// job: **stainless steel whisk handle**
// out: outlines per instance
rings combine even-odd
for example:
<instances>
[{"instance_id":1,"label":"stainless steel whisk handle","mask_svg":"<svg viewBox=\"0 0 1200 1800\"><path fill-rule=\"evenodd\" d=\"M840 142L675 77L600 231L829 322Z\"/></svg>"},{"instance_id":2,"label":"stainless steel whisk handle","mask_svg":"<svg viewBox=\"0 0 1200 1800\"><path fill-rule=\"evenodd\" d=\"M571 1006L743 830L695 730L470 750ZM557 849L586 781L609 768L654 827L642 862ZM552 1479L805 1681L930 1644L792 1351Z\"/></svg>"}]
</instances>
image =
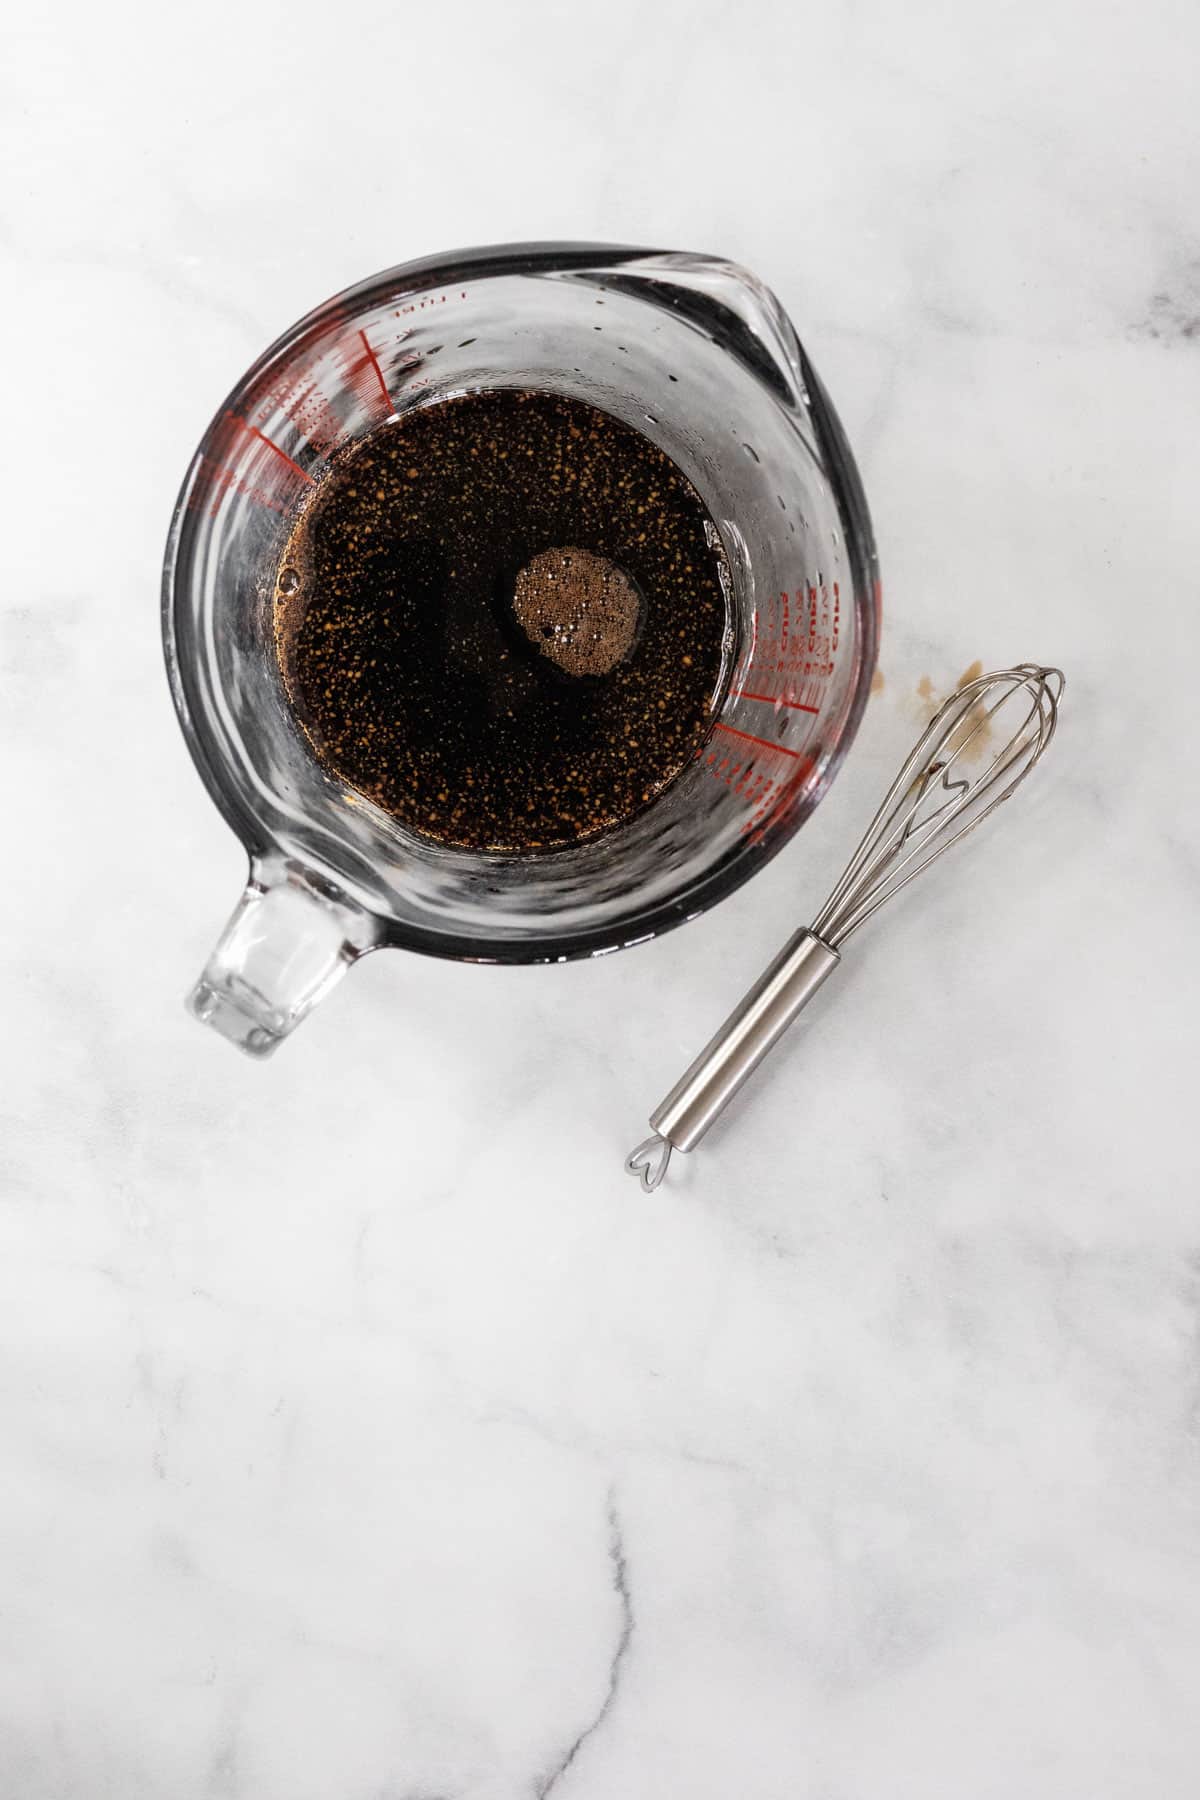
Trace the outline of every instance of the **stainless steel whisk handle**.
<instances>
[{"instance_id":1,"label":"stainless steel whisk handle","mask_svg":"<svg viewBox=\"0 0 1200 1800\"><path fill-rule=\"evenodd\" d=\"M638 1147L625 1162L629 1172L639 1176L646 1191L652 1191L664 1177L672 1148L686 1153L695 1147L841 961L839 953L807 927L795 933L649 1118L654 1136Z\"/></svg>"},{"instance_id":2,"label":"stainless steel whisk handle","mask_svg":"<svg viewBox=\"0 0 1200 1800\"><path fill-rule=\"evenodd\" d=\"M683 1153L692 1150L841 961L839 953L806 928L796 932L650 1117L651 1127Z\"/></svg>"}]
</instances>

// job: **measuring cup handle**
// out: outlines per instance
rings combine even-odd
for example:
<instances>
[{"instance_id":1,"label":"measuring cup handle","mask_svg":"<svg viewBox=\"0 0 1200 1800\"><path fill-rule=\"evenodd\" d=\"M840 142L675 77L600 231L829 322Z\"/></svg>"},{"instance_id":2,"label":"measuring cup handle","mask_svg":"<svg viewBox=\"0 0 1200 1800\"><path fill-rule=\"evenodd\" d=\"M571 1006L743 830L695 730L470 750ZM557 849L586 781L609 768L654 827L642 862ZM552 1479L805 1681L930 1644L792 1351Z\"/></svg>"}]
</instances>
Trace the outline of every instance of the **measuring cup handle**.
<instances>
[{"instance_id":1,"label":"measuring cup handle","mask_svg":"<svg viewBox=\"0 0 1200 1800\"><path fill-rule=\"evenodd\" d=\"M343 896L334 896L319 879L293 866L254 861L246 888L186 1003L191 1013L251 1056L267 1057L338 981L350 965L379 943L379 923L373 916Z\"/></svg>"}]
</instances>

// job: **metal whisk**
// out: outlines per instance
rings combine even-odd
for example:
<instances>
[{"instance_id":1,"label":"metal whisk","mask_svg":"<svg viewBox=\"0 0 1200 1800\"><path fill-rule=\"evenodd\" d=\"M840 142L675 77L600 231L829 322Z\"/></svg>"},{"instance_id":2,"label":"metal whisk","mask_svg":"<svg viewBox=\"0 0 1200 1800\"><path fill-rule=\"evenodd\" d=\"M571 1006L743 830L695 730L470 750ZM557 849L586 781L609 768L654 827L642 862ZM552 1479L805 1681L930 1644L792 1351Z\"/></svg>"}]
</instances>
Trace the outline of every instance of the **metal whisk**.
<instances>
[{"instance_id":1,"label":"metal whisk","mask_svg":"<svg viewBox=\"0 0 1200 1800\"><path fill-rule=\"evenodd\" d=\"M1041 756L1054 733L1065 678L1059 670L1028 664L982 676L964 685L940 708L905 760L869 828L813 925L797 931L650 1118L653 1135L631 1153L624 1166L650 1193L664 1178L672 1150L691 1151L840 962L840 947L877 910L1008 799Z\"/></svg>"}]
</instances>

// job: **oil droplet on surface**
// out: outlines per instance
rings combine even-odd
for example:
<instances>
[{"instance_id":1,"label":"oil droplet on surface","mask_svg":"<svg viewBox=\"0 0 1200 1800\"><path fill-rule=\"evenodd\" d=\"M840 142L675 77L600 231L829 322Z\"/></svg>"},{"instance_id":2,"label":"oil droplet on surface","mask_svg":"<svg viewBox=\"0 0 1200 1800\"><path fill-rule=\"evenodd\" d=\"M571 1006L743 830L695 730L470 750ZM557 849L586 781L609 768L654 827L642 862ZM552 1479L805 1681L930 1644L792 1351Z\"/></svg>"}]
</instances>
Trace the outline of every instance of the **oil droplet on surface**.
<instances>
[{"instance_id":1,"label":"oil droplet on surface","mask_svg":"<svg viewBox=\"0 0 1200 1800\"><path fill-rule=\"evenodd\" d=\"M604 556L577 547L547 550L534 557L515 577L512 612L531 641L567 674L596 676L608 673L627 658L635 644L643 606L640 591L630 576Z\"/></svg>"}]
</instances>

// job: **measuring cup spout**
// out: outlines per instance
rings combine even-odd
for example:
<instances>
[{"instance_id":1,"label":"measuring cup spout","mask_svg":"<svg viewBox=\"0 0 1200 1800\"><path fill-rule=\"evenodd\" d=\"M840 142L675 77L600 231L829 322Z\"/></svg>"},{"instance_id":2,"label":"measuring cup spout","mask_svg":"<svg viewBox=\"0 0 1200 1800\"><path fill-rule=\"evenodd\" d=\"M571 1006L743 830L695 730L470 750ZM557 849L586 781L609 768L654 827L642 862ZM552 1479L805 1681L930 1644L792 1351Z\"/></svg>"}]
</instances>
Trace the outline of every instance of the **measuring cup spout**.
<instances>
[{"instance_id":1,"label":"measuring cup spout","mask_svg":"<svg viewBox=\"0 0 1200 1800\"><path fill-rule=\"evenodd\" d=\"M371 915L310 873L291 865L255 860L246 887L187 1002L188 1010L252 1057L267 1057L339 980L349 966L379 942L379 924Z\"/></svg>"}]
</instances>

